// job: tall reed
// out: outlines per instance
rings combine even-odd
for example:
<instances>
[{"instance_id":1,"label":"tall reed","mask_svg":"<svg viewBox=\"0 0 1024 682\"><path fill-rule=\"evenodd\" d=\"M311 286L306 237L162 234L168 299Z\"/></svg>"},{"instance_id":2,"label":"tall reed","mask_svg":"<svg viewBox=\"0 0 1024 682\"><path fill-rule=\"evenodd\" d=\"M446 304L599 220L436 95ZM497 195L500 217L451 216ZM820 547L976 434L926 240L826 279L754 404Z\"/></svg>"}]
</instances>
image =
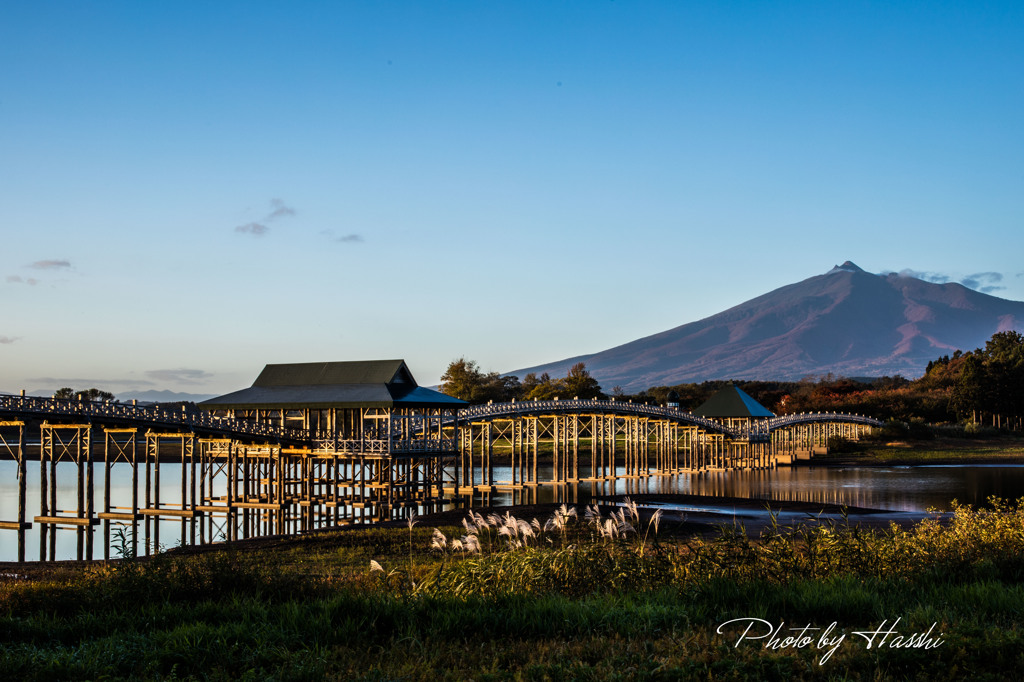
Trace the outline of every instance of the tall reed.
<instances>
[{"instance_id":1,"label":"tall reed","mask_svg":"<svg viewBox=\"0 0 1024 682\"><path fill-rule=\"evenodd\" d=\"M773 515L771 525L753 539L739 526L722 526L717 536L668 543L659 541L660 510L643 522L636 504L629 500L605 517L597 507L588 507L582 518L572 508L561 507L542 525L517 519L510 514L485 518L472 511L464 526L466 534L447 543L435 538L434 548L454 558L441 564L420 586L425 593L488 596L498 594L557 592L568 595L652 589L722 579L780 584L795 580L845 576L892 578L930 573L947 578L982 575L1005 580L1024 579L1024 498L1015 504L993 497L988 508L977 509L953 502L953 512L946 518L935 516L906 529L894 523L882 530L867 530L844 519L838 522L811 517L796 525L782 526Z\"/></svg>"}]
</instances>

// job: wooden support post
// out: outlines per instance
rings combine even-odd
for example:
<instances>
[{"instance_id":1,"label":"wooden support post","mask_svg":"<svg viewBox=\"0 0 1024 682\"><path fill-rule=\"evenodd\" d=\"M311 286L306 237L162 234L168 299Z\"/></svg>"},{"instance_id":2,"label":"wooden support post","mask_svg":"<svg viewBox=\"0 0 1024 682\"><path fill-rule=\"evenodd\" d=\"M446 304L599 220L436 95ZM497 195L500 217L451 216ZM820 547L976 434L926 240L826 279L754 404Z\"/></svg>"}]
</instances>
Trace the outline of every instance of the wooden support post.
<instances>
[{"instance_id":1,"label":"wooden support post","mask_svg":"<svg viewBox=\"0 0 1024 682\"><path fill-rule=\"evenodd\" d=\"M79 511L79 515L91 521L95 516L95 496L94 473L94 463L92 453L92 429L90 427L85 429L84 443L80 441L80 448L84 449L83 453L85 461L85 509ZM85 536L85 554L88 560L94 560L94 540L95 532L92 523L84 527L82 532Z\"/></svg>"},{"instance_id":2,"label":"wooden support post","mask_svg":"<svg viewBox=\"0 0 1024 682\"><path fill-rule=\"evenodd\" d=\"M275 459L275 475L276 493L271 501L281 506L274 512L275 518L275 529L278 534L282 534L286 533L285 517L285 495L286 485L285 458L282 448L277 448Z\"/></svg>"},{"instance_id":3,"label":"wooden support post","mask_svg":"<svg viewBox=\"0 0 1024 682\"><path fill-rule=\"evenodd\" d=\"M493 467L493 445L494 439L491 422L487 422L485 432L485 441L484 446L486 450L486 481L485 485L489 488L494 486Z\"/></svg>"},{"instance_id":4,"label":"wooden support post","mask_svg":"<svg viewBox=\"0 0 1024 682\"><path fill-rule=\"evenodd\" d=\"M228 459L226 499L228 506L227 540L234 541L238 539L238 508L235 503L238 501L237 482L237 478L239 463L239 454L243 447L232 444L229 450Z\"/></svg>"},{"instance_id":5,"label":"wooden support post","mask_svg":"<svg viewBox=\"0 0 1024 682\"><path fill-rule=\"evenodd\" d=\"M18 428L18 520L19 525L17 554L19 562L25 562L26 552L25 532L26 528L26 483L27 473L24 434L24 423L19 423Z\"/></svg>"},{"instance_id":6,"label":"wooden support post","mask_svg":"<svg viewBox=\"0 0 1024 682\"><path fill-rule=\"evenodd\" d=\"M157 510L161 509L161 440L160 435L154 434L152 439L153 443L153 451L151 457L151 463L154 469L153 482L153 492L152 505L147 505L148 508ZM160 516L154 516L153 525L153 546L152 551L156 552L160 551Z\"/></svg>"},{"instance_id":7,"label":"wooden support post","mask_svg":"<svg viewBox=\"0 0 1024 682\"><path fill-rule=\"evenodd\" d=\"M188 473L188 463L186 457L186 436L182 435L180 444L181 448L180 503L180 509L184 510L189 508L188 503L186 499L187 495ZM180 521L180 544L184 545L186 541L189 519L183 516Z\"/></svg>"},{"instance_id":8,"label":"wooden support post","mask_svg":"<svg viewBox=\"0 0 1024 682\"><path fill-rule=\"evenodd\" d=\"M580 424L579 415L573 414L571 418L572 423L573 472L572 477L573 481L578 483L579 479L579 438Z\"/></svg>"},{"instance_id":9,"label":"wooden support post","mask_svg":"<svg viewBox=\"0 0 1024 682\"><path fill-rule=\"evenodd\" d=\"M196 533L197 520L201 524L202 518L196 514L198 505L196 476L197 470L197 466L196 437L194 433L189 435L189 469L190 473L189 478L190 482L188 508L192 512L189 518L190 526L190 544L195 545L197 540ZM183 509L187 508L183 503Z\"/></svg>"},{"instance_id":10,"label":"wooden support post","mask_svg":"<svg viewBox=\"0 0 1024 682\"><path fill-rule=\"evenodd\" d=\"M530 441L532 449L532 470L531 481L534 485L539 484L539 475L538 471L539 463L539 436L538 419L532 416L529 421L530 427Z\"/></svg>"},{"instance_id":11,"label":"wooden support post","mask_svg":"<svg viewBox=\"0 0 1024 682\"><path fill-rule=\"evenodd\" d=\"M7 529L14 529L17 534L17 555L19 563L25 561L25 531L32 525L26 522L27 504L27 496L26 479L27 471L23 421L0 421L0 446L17 464L17 514L16 521L0 521L0 528ZM17 429L17 437L9 440L1 430L13 427Z\"/></svg>"}]
</instances>

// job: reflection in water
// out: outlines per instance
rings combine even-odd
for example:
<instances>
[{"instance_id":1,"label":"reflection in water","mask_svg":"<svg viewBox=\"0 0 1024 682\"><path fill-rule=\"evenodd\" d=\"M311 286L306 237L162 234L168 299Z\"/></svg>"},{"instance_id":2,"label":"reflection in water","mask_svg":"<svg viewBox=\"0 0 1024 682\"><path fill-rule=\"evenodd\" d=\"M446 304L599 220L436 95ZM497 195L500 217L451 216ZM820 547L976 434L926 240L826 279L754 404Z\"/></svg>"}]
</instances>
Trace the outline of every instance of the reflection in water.
<instances>
[{"instance_id":1,"label":"reflection in water","mask_svg":"<svg viewBox=\"0 0 1024 682\"><path fill-rule=\"evenodd\" d=\"M874 467L826 467L804 466L772 470L718 471L672 476L652 476L646 479L620 478L613 482L584 483L556 487L542 486L537 491L499 492L477 501L500 505L527 502L563 502L585 504L594 495L621 494L688 494L816 502L901 511L949 510L953 499L977 506L993 495L1013 500L1024 496L1024 466L977 465L971 466ZM12 461L0 461L0 520L14 520L17 515L16 464ZM77 492L73 464L60 464L71 468L60 473L59 508L73 508ZM167 502L180 498L180 469L165 463L161 497ZM131 477L127 468L116 469L111 479L112 500L122 501L131 497ZM29 464L27 483L29 520L39 512L39 468ZM74 558L76 551L76 530L59 530L57 534L57 558ZM0 561L16 560L16 535L14 531L0 530ZM180 542L182 523L172 520L161 522L160 540L168 547ZM26 539L29 559L38 557L38 524L34 524ZM103 467L96 467L96 509L102 506ZM494 480L511 480L510 468L494 467ZM102 557L102 532L97 530L97 556ZM540 477L551 476L550 466Z\"/></svg>"},{"instance_id":2,"label":"reflection in water","mask_svg":"<svg viewBox=\"0 0 1024 682\"><path fill-rule=\"evenodd\" d=\"M0 521L17 520L17 464L13 461L0 461ZM60 462L57 466L57 510L75 510L78 504L77 465L71 462ZM113 467L110 484L112 504L122 506L127 504L130 511L132 477L131 468L127 466ZM38 461L28 461L26 482L26 521L32 523L32 518L40 513L40 474ZM180 502L181 465L162 464L161 499L166 503ZM151 522L160 526L160 546L151 549L170 548L185 542L184 525L178 520L156 520ZM56 531L56 556L58 560L76 558L79 531L74 528L58 527ZM17 561L17 532L0 530L0 561ZM39 524L33 523L33 527L26 533L26 559L31 561L39 558ZM94 467L95 486L94 495L94 510L103 511L104 467L102 463ZM96 545L95 558L103 558L103 528L99 524L95 529L94 541ZM139 486L140 501L144 498L145 477L140 477ZM139 554L144 554L141 532L139 542ZM118 553L112 548L111 556L116 557ZM112 533L120 524L112 525ZM47 463L48 477L51 466Z\"/></svg>"},{"instance_id":3,"label":"reflection in water","mask_svg":"<svg viewBox=\"0 0 1024 682\"><path fill-rule=\"evenodd\" d=\"M946 512L954 499L964 504L981 505L992 495L1014 500L1024 495L1024 465L974 465L969 466L867 467L785 467L773 470L713 471L673 476L654 476L644 479L621 478L614 482L579 484L577 492L567 485L563 491L549 487L540 488L536 501L585 503L594 495L621 494L682 494L814 502L899 511L924 512L931 508ZM491 496L491 504L508 504L513 500L511 492ZM495 479L501 479L504 473L496 466Z\"/></svg>"}]
</instances>

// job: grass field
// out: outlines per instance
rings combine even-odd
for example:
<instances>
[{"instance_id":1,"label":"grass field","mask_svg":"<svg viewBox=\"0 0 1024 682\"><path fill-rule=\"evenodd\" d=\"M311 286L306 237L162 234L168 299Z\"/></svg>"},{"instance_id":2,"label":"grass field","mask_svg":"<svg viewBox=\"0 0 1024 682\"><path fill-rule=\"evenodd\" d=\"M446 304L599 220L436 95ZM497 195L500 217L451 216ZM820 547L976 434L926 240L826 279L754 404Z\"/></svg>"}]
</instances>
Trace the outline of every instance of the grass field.
<instances>
[{"instance_id":1,"label":"grass field","mask_svg":"<svg viewBox=\"0 0 1024 682\"><path fill-rule=\"evenodd\" d=\"M624 508L615 515L564 511L536 522L507 516L476 517L463 526L359 529L162 556L145 561L128 558L105 565L39 568L27 579L14 568L0 581L0 678L29 680L78 679L484 680L641 679L1017 679L1024 666L1024 505L997 502L990 510L959 509L947 524L930 519L913 528L870 532L841 524L805 524L795 528L771 527L754 540L732 527L712 538L686 537ZM806 628L804 640L786 641Z\"/></svg>"},{"instance_id":2,"label":"grass field","mask_svg":"<svg viewBox=\"0 0 1024 682\"><path fill-rule=\"evenodd\" d=\"M940 436L931 440L916 440L892 441L868 439L857 443L849 443L847 447L828 454L815 456L813 463L818 464L832 462L846 464L875 465L952 464L1024 464L1024 438L1016 436L1007 436L980 438L949 438Z\"/></svg>"}]
</instances>

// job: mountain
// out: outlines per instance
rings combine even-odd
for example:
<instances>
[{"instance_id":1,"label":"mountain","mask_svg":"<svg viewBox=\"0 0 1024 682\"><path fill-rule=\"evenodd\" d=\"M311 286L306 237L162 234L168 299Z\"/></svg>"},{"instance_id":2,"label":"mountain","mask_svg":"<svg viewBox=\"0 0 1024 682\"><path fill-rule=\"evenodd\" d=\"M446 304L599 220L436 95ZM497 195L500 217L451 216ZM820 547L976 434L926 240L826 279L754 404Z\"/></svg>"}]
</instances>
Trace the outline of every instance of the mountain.
<instances>
[{"instance_id":1,"label":"mountain","mask_svg":"<svg viewBox=\"0 0 1024 682\"><path fill-rule=\"evenodd\" d=\"M508 373L521 377L530 372L564 376L573 364L582 361L606 391L617 385L631 393L655 386L718 379L757 379L798 380L810 375L877 376L900 374L911 379L922 374L928 362L958 349L971 350L982 346L996 331L1024 330L1024 304L981 293L956 283L937 284L901 274L870 274L848 261L823 274L775 290L707 318L599 352Z\"/></svg>"},{"instance_id":2,"label":"mountain","mask_svg":"<svg viewBox=\"0 0 1024 682\"><path fill-rule=\"evenodd\" d=\"M216 397L214 394L197 394L181 392L175 392L168 390L147 390L145 391L132 391L124 393L118 393L117 398L122 402L128 402L133 399L143 402L166 402L170 403L179 402L198 402Z\"/></svg>"}]
</instances>

